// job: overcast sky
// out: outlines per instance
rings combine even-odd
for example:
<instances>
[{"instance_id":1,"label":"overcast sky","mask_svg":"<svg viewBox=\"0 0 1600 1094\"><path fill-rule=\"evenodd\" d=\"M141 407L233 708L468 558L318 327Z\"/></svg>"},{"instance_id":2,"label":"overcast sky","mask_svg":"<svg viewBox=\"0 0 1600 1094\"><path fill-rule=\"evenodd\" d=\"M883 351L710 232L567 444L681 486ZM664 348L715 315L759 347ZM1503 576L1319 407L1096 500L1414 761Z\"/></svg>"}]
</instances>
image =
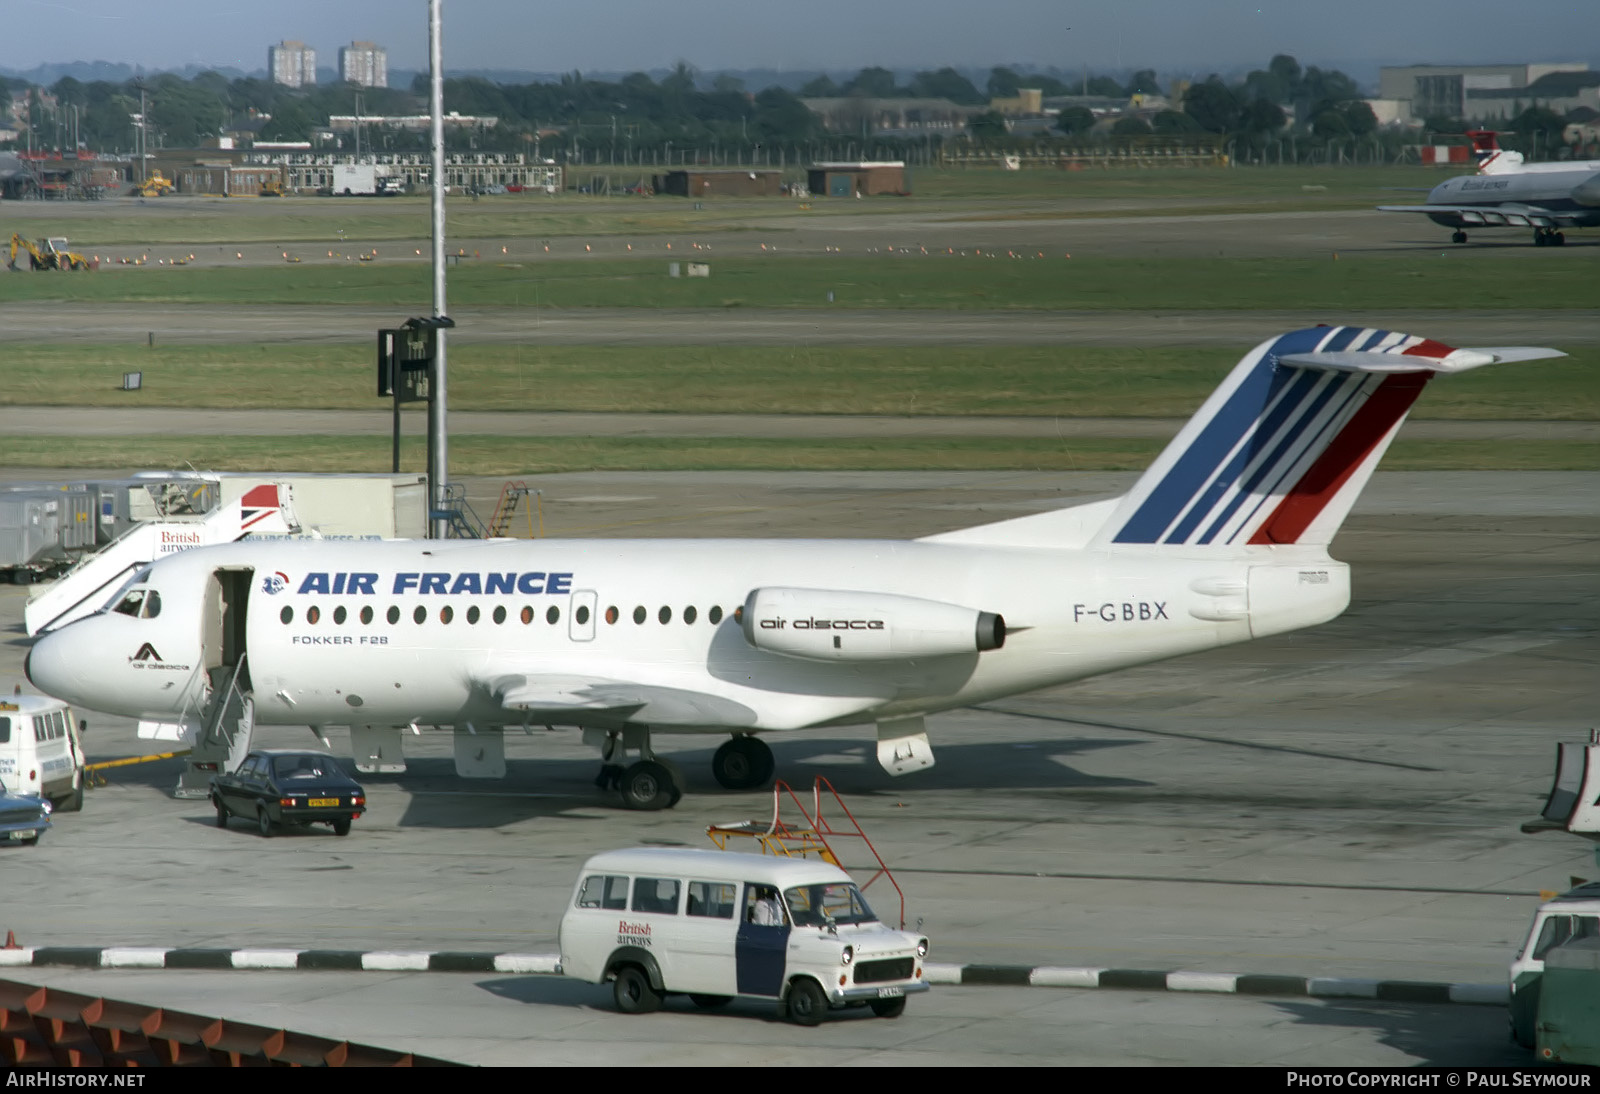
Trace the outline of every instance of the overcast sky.
<instances>
[{"instance_id":1,"label":"overcast sky","mask_svg":"<svg viewBox=\"0 0 1600 1094\"><path fill-rule=\"evenodd\" d=\"M873 64L896 69L1007 64L1105 70L1151 67L1163 72L1220 71L1263 65L1274 52L1292 53L1304 64L1372 66L1382 63L1584 60L1600 51L1600 6L1593 0L1241 0L586 0L443 0L447 70L495 68L543 72L657 69L684 59L702 70L759 68L851 70ZM189 65L264 69L268 44L297 38L316 48L321 67L334 67L338 48L357 38L387 47L391 68L420 69L427 65L427 0L0 0L6 65L102 60L159 68Z\"/></svg>"}]
</instances>

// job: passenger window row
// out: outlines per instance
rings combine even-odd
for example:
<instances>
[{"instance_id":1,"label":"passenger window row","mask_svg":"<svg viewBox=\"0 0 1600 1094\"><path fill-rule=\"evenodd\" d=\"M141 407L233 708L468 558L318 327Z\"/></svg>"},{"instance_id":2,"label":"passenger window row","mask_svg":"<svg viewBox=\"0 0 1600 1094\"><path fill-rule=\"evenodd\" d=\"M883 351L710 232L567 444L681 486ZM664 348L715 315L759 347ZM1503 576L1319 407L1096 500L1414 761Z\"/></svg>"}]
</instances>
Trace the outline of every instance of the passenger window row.
<instances>
[{"instance_id":1,"label":"passenger window row","mask_svg":"<svg viewBox=\"0 0 1600 1094\"><path fill-rule=\"evenodd\" d=\"M617 910L666 915L678 915L682 883L677 879L640 877L633 880L631 906L628 902L629 877L614 875L585 877L577 899L577 907ZM735 884L691 881L687 885L687 901L684 912L688 917L734 919L737 892Z\"/></svg>"},{"instance_id":2,"label":"passenger window row","mask_svg":"<svg viewBox=\"0 0 1600 1094\"><path fill-rule=\"evenodd\" d=\"M304 623L311 625L319 624L324 613L320 606L312 605L304 610ZM351 616L343 604L332 609L331 618L334 625L344 625ZM686 606L679 617L685 625L693 625L700 618L696 606ZM539 614L532 605L523 605L518 616L523 624L532 624ZM438 608L437 618L440 623L449 624L456 618L456 611L451 605ZM419 625L427 621L430 612L424 605L417 605L411 612L412 621ZM373 606L361 606L357 617L363 625L371 625L375 618ZM465 609L464 618L468 624L477 624L482 617L480 608L475 604ZM548 624L555 625L560 621L561 610L553 605L546 608L543 617ZM279 612L280 623L287 625L294 622L296 609L286 604ZM649 610L642 605L634 608L632 615L633 623L643 625L649 617ZM719 624L725 616L720 606L712 606L706 613L707 620L714 625ZM573 614L579 626L590 621L590 608L580 604ZM655 615L660 624L669 624L673 618L673 608L663 605ZM400 622L403 609L391 605L384 616L391 626ZM609 606L604 613L605 623L615 625L621 617L617 606ZM507 609L502 605L494 608L490 616L495 624L503 624L507 618Z\"/></svg>"}]
</instances>

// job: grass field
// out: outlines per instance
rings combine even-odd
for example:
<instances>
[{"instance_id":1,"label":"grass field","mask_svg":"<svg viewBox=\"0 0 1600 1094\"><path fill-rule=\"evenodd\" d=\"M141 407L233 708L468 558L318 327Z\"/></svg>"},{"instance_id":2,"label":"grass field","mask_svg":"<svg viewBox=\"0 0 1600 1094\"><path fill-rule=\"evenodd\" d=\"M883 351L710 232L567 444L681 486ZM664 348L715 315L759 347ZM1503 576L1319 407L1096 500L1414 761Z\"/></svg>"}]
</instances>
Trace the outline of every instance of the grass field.
<instances>
[{"instance_id":1,"label":"grass field","mask_svg":"<svg viewBox=\"0 0 1600 1094\"><path fill-rule=\"evenodd\" d=\"M994 310L1311 309L1315 315L1336 315L1340 309L1459 308L1468 299L1475 310L1593 308L1592 286L1566 263L1518 263L1514 273L1469 254L1447 251L1421 257L1202 259L1143 259L925 254L919 252L871 257L713 257L711 278L668 278L664 254L657 258L465 263L450 272L451 307L733 307ZM0 274L0 300L38 301L372 305L416 309L430 300L430 269L422 262L359 264L324 260L284 266L238 268L193 266L81 274Z\"/></svg>"},{"instance_id":2,"label":"grass field","mask_svg":"<svg viewBox=\"0 0 1600 1094\"><path fill-rule=\"evenodd\" d=\"M1224 376L1237 357L1223 348L891 347L796 348L705 346L640 347L459 345L451 348L450 404L453 409L755 414L997 415L1083 417L1188 417ZM375 397L371 348L363 346L93 346L45 344L8 348L0 404L117 407L383 409L388 403ZM1600 347L1574 347L1572 358L1477 370L1430 385L1416 408L1420 418L1496 420L1600 420ZM140 392L118 390L124 371L144 373Z\"/></svg>"},{"instance_id":3,"label":"grass field","mask_svg":"<svg viewBox=\"0 0 1600 1094\"><path fill-rule=\"evenodd\" d=\"M578 235L657 235L757 223L772 229L814 218L894 212L916 215L981 206L999 211L1024 203L1060 202L1050 216L1094 216L1109 202L1124 212L1164 213L1365 208L1395 196L1386 190L1430 187L1452 172L1422 167L1347 168L1255 167L1241 168L1059 170L1042 168L1011 172L988 168L911 171L914 196L860 201L813 200L803 203L788 199L701 199L700 206L681 198L596 197L578 194L451 197L446 205L449 237L518 239ZM37 204L15 212L7 228L30 236L65 235L82 249L174 243L329 243L341 238L370 241L426 238L430 230L428 198L199 198L148 199L135 208L122 201L97 205ZM608 174L618 186L639 180L640 167L574 168L576 179ZM791 168L785 175L799 181L803 174Z\"/></svg>"},{"instance_id":4,"label":"grass field","mask_svg":"<svg viewBox=\"0 0 1600 1094\"><path fill-rule=\"evenodd\" d=\"M1134 439L1087 439L1068 442L1023 439L899 439L891 441L712 438L530 438L455 434L449 440L452 475L511 476L593 470L690 471L717 470L1143 470L1160 451L1161 441ZM388 437L300 436L275 438L226 436L109 438L93 437L0 437L0 467L64 466L115 469L186 466L209 470L332 472L382 472L390 470L391 449ZM1600 450L1590 443L1528 441L1497 444L1490 453L1477 442L1408 442L1402 439L1395 444L1382 464L1385 470L1600 470ZM421 438L412 437L402 446L402 467L420 471L426 462Z\"/></svg>"}]
</instances>

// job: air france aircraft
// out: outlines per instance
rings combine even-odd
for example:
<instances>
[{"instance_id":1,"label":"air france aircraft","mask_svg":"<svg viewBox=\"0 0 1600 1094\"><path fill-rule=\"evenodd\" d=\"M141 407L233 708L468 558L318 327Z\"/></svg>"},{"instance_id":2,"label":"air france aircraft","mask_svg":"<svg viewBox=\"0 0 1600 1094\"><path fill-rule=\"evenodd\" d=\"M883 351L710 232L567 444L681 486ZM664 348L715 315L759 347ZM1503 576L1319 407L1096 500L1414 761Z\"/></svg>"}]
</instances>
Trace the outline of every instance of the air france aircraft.
<instances>
[{"instance_id":1,"label":"air france aircraft","mask_svg":"<svg viewBox=\"0 0 1600 1094\"><path fill-rule=\"evenodd\" d=\"M1420 213L1442 226L1454 228L1452 242L1466 244L1468 227L1532 227L1536 246L1565 244L1564 227L1600 226L1600 161L1561 161L1527 165L1519 152L1501 150L1492 131L1469 132L1480 167L1476 175L1452 177L1431 189L1424 205L1379 206L1379 211Z\"/></svg>"},{"instance_id":2,"label":"air france aircraft","mask_svg":"<svg viewBox=\"0 0 1600 1094\"><path fill-rule=\"evenodd\" d=\"M661 809L679 800L683 777L652 747L656 733L724 735L711 768L726 788L763 786L775 771L763 734L875 724L880 764L896 775L931 765L926 715L1146 663L1320 624L1341 614L1350 599L1348 566L1329 557L1328 545L1423 387L1437 374L1562 354L1536 348L1455 349L1430 340L1374 329L1316 326L1267 341L1245 356L1126 496L907 541L785 540L246 542L182 552L139 571L107 609L46 635L30 650L25 671L39 689L82 706L141 719L141 732L195 744L179 795L203 796L209 773L244 756L252 724L347 725L362 770L396 769L404 728L453 726L458 771L471 776L504 774L503 729L536 725L579 727L602 754L601 778L633 809Z\"/></svg>"}]
</instances>

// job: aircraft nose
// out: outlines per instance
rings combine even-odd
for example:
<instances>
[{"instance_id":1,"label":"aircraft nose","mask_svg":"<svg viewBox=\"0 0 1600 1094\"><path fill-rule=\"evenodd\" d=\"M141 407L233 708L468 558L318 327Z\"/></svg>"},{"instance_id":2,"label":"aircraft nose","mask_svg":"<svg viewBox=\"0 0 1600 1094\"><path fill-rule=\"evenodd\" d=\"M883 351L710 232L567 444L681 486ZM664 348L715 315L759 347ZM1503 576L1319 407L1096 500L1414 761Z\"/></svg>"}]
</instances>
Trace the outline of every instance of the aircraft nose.
<instances>
[{"instance_id":1,"label":"aircraft nose","mask_svg":"<svg viewBox=\"0 0 1600 1094\"><path fill-rule=\"evenodd\" d=\"M75 700L83 663L81 655L75 658L69 657L60 634L47 634L38 640L25 657L24 674L32 686L46 694L69 701Z\"/></svg>"}]
</instances>

